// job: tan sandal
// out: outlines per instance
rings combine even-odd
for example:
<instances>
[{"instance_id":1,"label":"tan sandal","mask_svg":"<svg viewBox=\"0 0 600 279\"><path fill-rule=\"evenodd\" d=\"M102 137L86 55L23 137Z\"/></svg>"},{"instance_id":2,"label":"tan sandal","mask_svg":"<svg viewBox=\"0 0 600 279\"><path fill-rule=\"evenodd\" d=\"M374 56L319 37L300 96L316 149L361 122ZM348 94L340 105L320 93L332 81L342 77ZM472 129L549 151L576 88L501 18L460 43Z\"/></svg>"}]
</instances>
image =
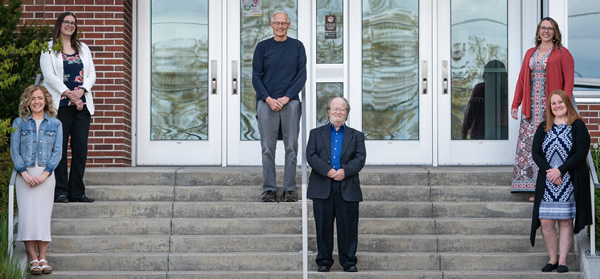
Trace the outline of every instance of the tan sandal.
<instances>
[{"instance_id":1,"label":"tan sandal","mask_svg":"<svg viewBox=\"0 0 600 279\"><path fill-rule=\"evenodd\" d=\"M42 274L51 274L52 272L52 267L48 265L48 263L45 259L41 259L40 261L39 259L39 265L41 265Z\"/></svg>"},{"instance_id":2,"label":"tan sandal","mask_svg":"<svg viewBox=\"0 0 600 279\"><path fill-rule=\"evenodd\" d=\"M41 275L42 273L42 268L39 264L39 261L37 260L33 260L29 263L30 267L30 274L33 275ZM34 267L34 264L38 264L36 265Z\"/></svg>"}]
</instances>

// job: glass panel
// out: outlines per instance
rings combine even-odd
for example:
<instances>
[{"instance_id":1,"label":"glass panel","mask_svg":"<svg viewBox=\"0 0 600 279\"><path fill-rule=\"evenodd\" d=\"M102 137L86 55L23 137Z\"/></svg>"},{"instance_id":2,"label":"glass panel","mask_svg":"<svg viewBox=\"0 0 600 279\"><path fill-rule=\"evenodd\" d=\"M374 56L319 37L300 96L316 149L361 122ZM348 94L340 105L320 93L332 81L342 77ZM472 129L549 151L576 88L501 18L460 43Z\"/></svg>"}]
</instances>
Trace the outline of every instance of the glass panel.
<instances>
[{"instance_id":1,"label":"glass panel","mask_svg":"<svg viewBox=\"0 0 600 279\"><path fill-rule=\"evenodd\" d=\"M507 1L452 0L451 5L451 56L451 111L452 139L471 139L504 140L508 139L508 114L507 43L508 28L507 21Z\"/></svg>"},{"instance_id":2,"label":"glass panel","mask_svg":"<svg viewBox=\"0 0 600 279\"><path fill-rule=\"evenodd\" d=\"M208 11L208 1L164 0L152 0L151 38L151 140L208 140Z\"/></svg>"},{"instance_id":3,"label":"glass panel","mask_svg":"<svg viewBox=\"0 0 600 279\"><path fill-rule=\"evenodd\" d=\"M339 82L333 82L329 83L316 83L316 93L317 97L316 104L316 128L329 123L327 112L327 103L330 99L334 97L343 96L343 83Z\"/></svg>"},{"instance_id":4,"label":"glass panel","mask_svg":"<svg viewBox=\"0 0 600 279\"><path fill-rule=\"evenodd\" d=\"M568 9L569 13L568 26L569 50L573 56L575 64L575 78L587 78L600 79L600 56L598 53L597 46L600 45L600 38L598 28L594 27L600 20L600 2L596 0L570 0ZM591 90L588 88L579 88L579 90ZM564 32L563 27L560 31Z\"/></svg>"},{"instance_id":5,"label":"glass panel","mask_svg":"<svg viewBox=\"0 0 600 279\"><path fill-rule=\"evenodd\" d=\"M393 0L385 1L363 0L363 19L362 26L363 46L362 50L363 76L363 101L362 105L363 129L366 139L371 140L419 140L419 128L418 61L419 57L418 16L418 0Z\"/></svg>"},{"instance_id":6,"label":"glass panel","mask_svg":"<svg viewBox=\"0 0 600 279\"><path fill-rule=\"evenodd\" d=\"M318 64L339 64L343 63L343 0L317 0L316 3L317 8L316 15L316 34L316 59Z\"/></svg>"},{"instance_id":7,"label":"glass panel","mask_svg":"<svg viewBox=\"0 0 600 279\"><path fill-rule=\"evenodd\" d=\"M240 52L241 61L240 65L241 79L240 93L241 101L240 124L240 140L259 140L259 135L256 117L256 93L252 84L252 60L255 48L260 41L273 37L273 31L270 25L270 20L271 14L277 11L285 11L290 17L291 26L288 30L288 37L297 38L297 6L295 0L287 0L281 1L267 0L262 1L263 14L258 16L243 16L244 7L240 10L241 24L240 34L241 38Z\"/></svg>"}]
</instances>

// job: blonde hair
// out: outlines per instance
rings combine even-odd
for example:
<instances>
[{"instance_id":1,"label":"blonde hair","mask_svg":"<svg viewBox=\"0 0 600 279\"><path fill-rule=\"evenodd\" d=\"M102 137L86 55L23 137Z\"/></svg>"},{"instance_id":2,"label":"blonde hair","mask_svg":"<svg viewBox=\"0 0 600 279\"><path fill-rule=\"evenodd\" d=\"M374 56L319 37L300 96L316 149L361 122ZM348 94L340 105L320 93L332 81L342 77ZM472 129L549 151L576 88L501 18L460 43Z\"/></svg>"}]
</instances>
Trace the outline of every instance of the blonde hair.
<instances>
[{"instance_id":1,"label":"blonde hair","mask_svg":"<svg viewBox=\"0 0 600 279\"><path fill-rule=\"evenodd\" d=\"M569 96L562 90L554 90L548 97L547 101L546 110L546 124L544 128L546 132L550 131L554 122L555 116L552 112L551 107L551 99L554 94L560 96L567 110L566 114L567 122L566 120L567 125L571 125L578 119L582 119L580 115L577 112L571 101Z\"/></svg>"},{"instance_id":2,"label":"blonde hair","mask_svg":"<svg viewBox=\"0 0 600 279\"><path fill-rule=\"evenodd\" d=\"M48 90L42 85L30 85L25 89L24 93L20 96L19 111L19 115L24 119L28 118L32 114L30 106L32 93L35 91L40 90L44 93L45 103L44 112L46 112L49 116L53 117L57 117L57 112L54 106L52 97Z\"/></svg>"}]
</instances>

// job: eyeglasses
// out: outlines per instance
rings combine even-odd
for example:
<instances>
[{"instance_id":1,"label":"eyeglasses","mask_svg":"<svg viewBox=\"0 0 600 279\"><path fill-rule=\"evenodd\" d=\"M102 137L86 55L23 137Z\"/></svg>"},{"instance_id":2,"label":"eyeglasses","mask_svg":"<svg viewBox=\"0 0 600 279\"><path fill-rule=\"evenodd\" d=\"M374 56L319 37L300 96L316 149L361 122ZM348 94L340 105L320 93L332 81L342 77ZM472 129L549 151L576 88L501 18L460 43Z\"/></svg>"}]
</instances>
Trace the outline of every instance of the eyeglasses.
<instances>
[{"instance_id":1,"label":"eyeglasses","mask_svg":"<svg viewBox=\"0 0 600 279\"><path fill-rule=\"evenodd\" d=\"M542 26L541 28L540 26L540 30L543 31L551 31L555 30L551 27L546 27Z\"/></svg>"},{"instance_id":2,"label":"eyeglasses","mask_svg":"<svg viewBox=\"0 0 600 279\"><path fill-rule=\"evenodd\" d=\"M330 111L337 112L341 112L343 113L347 111L347 109L345 108L329 108Z\"/></svg>"},{"instance_id":3,"label":"eyeglasses","mask_svg":"<svg viewBox=\"0 0 600 279\"><path fill-rule=\"evenodd\" d=\"M62 24L66 26L70 26L71 25L76 26L78 25L77 22L73 21L72 22L68 21L63 21Z\"/></svg>"},{"instance_id":4,"label":"eyeglasses","mask_svg":"<svg viewBox=\"0 0 600 279\"><path fill-rule=\"evenodd\" d=\"M285 22L273 22L271 23L275 26L285 26L289 23Z\"/></svg>"}]
</instances>

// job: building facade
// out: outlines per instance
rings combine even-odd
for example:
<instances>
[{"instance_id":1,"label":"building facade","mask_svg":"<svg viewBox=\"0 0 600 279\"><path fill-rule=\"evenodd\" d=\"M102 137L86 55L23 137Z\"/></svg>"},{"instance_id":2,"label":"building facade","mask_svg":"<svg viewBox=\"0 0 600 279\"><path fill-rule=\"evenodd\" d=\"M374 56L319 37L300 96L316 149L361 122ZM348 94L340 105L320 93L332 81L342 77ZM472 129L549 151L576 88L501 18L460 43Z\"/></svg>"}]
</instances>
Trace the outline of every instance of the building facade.
<instances>
[{"instance_id":1,"label":"building facade","mask_svg":"<svg viewBox=\"0 0 600 279\"><path fill-rule=\"evenodd\" d=\"M22 9L24 22L37 21L53 25L60 12L71 11L77 15L81 40L89 45L93 53L97 72L97 81L93 89L96 106L89 135L88 166L99 167L146 165L217 165L221 166L260 165L260 149L255 114L255 95L251 82L253 50L259 41L272 37L269 21L272 12L285 11L290 15L291 27L287 35L301 40L306 47L308 78L305 89L305 132L326 122L324 107L327 99L333 96L345 96L352 104L348 124L365 132L368 154L367 165L513 165L519 121L510 118L509 111L523 55L533 44L537 24L543 16L552 16L560 24L564 44L574 56L576 65L576 99L595 143L600 140L600 83L599 56L591 47L600 44L600 35L588 25L600 16L600 4L593 0L510 0L492 1L380 0L289 0L281 1L259 0L152 0L25 0ZM283 163L283 152L278 152L278 162Z\"/></svg>"}]
</instances>

